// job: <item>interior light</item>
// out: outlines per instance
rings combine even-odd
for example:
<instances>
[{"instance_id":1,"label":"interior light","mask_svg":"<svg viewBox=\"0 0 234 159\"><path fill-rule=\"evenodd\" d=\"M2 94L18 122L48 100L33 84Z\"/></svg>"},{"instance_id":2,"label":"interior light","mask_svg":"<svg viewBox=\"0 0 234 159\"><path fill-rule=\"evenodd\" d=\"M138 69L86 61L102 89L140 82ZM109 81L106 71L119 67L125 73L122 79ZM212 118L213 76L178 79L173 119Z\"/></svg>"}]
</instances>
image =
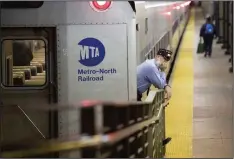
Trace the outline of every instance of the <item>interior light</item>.
<instances>
[{"instance_id":1,"label":"interior light","mask_svg":"<svg viewBox=\"0 0 234 159\"><path fill-rule=\"evenodd\" d=\"M177 9L178 11L180 8L180 6L176 6L174 7L173 8L173 9Z\"/></svg>"},{"instance_id":2,"label":"interior light","mask_svg":"<svg viewBox=\"0 0 234 159\"><path fill-rule=\"evenodd\" d=\"M101 6L105 5L106 1L97 1L97 3L100 7Z\"/></svg>"},{"instance_id":3,"label":"interior light","mask_svg":"<svg viewBox=\"0 0 234 159\"><path fill-rule=\"evenodd\" d=\"M135 4L138 4L145 3L145 1L135 1Z\"/></svg>"},{"instance_id":4,"label":"interior light","mask_svg":"<svg viewBox=\"0 0 234 159\"><path fill-rule=\"evenodd\" d=\"M171 12L167 12L164 14L168 15L171 15Z\"/></svg>"},{"instance_id":5,"label":"interior light","mask_svg":"<svg viewBox=\"0 0 234 159\"><path fill-rule=\"evenodd\" d=\"M147 4L145 5L145 9L157 7L168 6L175 4L175 2L169 2L167 3L163 2L159 2L161 3L151 4Z\"/></svg>"},{"instance_id":6,"label":"interior light","mask_svg":"<svg viewBox=\"0 0 234 159\"><path fill-rule=\"evenodd\" d=\"M191 2L192 1L187 1L185 4L186 6L190 4Z\"/></svg>"},{"instance_id":7,"label":"interior light","mask_svg":"<svg viewBox=\"0 0 234 159\"><path fill-rule=\"evenodd\" d=\"M110 9L110 7L112 3L112 1L92 1L91 0L90 5L95 11L100 12L106 11L109 7Z\"/></svg>"}]
</instances>

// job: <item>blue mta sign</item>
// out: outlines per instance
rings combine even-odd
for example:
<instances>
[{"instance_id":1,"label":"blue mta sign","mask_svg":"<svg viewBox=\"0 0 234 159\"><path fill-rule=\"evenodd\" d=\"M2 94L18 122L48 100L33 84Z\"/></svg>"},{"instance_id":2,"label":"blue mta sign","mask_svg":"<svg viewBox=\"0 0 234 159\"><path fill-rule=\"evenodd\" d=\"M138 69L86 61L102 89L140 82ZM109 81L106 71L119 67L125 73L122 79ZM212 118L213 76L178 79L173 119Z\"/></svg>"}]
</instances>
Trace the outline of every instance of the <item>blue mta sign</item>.
<instances>
[{"instance_id":1,"label":"blue mta sign","mask_svg":"<svg viewBox=\"0 0 234 159\"><path fill-rule=\"evenodd\" d=\"M94 38L86 38L82 40L78 43L78 51L79 57L78 55L79 60L78 61L83 65L89 67L97 66L98 65L104 60L105 56L105 48L103 44L98 40Z\"/></svg>"}]
</instances>

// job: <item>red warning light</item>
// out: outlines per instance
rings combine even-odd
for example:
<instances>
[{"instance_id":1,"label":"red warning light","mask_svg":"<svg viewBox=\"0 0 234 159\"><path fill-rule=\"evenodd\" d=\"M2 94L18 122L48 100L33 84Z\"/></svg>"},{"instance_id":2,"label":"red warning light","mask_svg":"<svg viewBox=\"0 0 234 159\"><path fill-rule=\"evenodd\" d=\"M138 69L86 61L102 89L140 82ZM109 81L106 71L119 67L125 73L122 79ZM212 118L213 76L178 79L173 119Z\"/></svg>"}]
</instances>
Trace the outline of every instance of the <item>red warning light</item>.
<instances>
[{"instance_id":1,"label":"red warning light","mask_svg":"<svg viewBox=\"0 0 234 159\"><path fill-rule=\"evenodd\" d=\"M109 7L110 9L110 7L112 3L112 1L92 1L91 0L90 5L95 11L100 12L106 11Z\"/></svg>"},{"instance_id":2,"label":"red warning light","mask_svg":"<svg viewBox=\"0 0 234 159\"><path fill-rule=\"evenodd\" d=\"M79 103L84 107L88 107L92 106L97 105L101 102L98 101L92 100L84 100Z\"/></svg>"}]
</instances>

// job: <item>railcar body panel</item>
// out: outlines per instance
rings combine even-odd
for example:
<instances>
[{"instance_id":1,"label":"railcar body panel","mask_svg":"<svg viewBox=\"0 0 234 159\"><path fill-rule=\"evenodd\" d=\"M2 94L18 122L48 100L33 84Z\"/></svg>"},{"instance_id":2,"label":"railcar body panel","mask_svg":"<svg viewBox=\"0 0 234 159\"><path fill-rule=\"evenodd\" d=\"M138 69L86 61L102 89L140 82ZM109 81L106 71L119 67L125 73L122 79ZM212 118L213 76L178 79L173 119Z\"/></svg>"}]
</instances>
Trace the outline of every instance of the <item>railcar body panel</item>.
<instances>
[{"instance_id":1,"label":"railcar body panel","mask_svg":"<svg viewBox=\"0 0 234 159\"><path fill-rule=\"evenodd\" d=\"M25 112L35 124L38 129L27 123L28 121L22 113L21 108L28 106L36 107L63 104L76 104L83 100L88 99L125 101L128 100L136 100L136 94L137 90L136 81L136 67L147 58L153 58L159 48L169 48L174 51L178 44L178 40L181 35L186 17L186 7L176 10L171 7L182 2L151 2L135 3L136 9L136 13L128 2L114 1L110 8L104 12L97 12L90 6L89 2L81 1L63 1L51 2L45 1L39 8L17 9L2 9L1 14L1 23L3 27L2 34L3 55L1 58L2 66L10 69L1 70L1 82L6 84L0 88L2 97L4 97L3 104L7 106L13 105L16 107L14 118L8 121L18 121L23 122L17 128L19 135L11 138L12 134L5 135L6 142L15 142L27 139L34 140L49 138L68 136L72 136L76 134L81 134L80 125L79 126L80 119L79 108L77 111L55 112L44 113L40 112ZM33 59L28 66L18 68L14 66L13 43L17 41L28 41L30 46L34 46L39 45L38 49L33 49ZM23 78L28 69L32 72L36 70L42 73L34 75L27 81ZM9 122L4 123L5 132L14 132L17 127L8 126ZM14 77L18 77L23 85L19 87L14 84ZM65 157L79 156L78 152L66 154L59 154ZM12 118L12 115L8 115L6 119ZM44 83L36 83L42 79Z\"/></svg>"},{"instance_id":2,"label":"railcar body panel","mask_svg":"<svg viewBox=\"0 0 234 159\"><path fill-rule=\"evenodd\" d=\"M112 6L105 12L97 12L91 8L89 2L72 1L68 2L49 2L45 1L42 6L38 8L20 9L2 9L1 21L3 28L3 37L10 39L13 44L17 40L44 40L44 54L32 53L39 63L42 56L45 64L44 77L47 80L44 86L32 84L33 85L23 85L17 88L14 84L11 86L1 87L1 93L4 97L4 105L8 106L13 105L22 107L27 106L37 107L58 104L76 104L85 99L112 100L132 100L136 98L136 56L135 13L128 2L113 2ZM26 113L46 138L69 136L80 133L79 122L79 110L76 111L59 112L56 116L56 114L37 112L26 112ZM26 119L15 109L14 121L20 120L23 124L18 126L19 135L14 138L5 135L6 143L26 140L28 138L38 140L39 138L44 139L38 131L29 126ZM8 126L9 122L4 123L5 132L13 132L16 128ZM74 156L72 152L64 156ZM6 58L2 57L3 64L5 64ZM12 115L7 115L5 119L11 118ZM6 74L2 74L2 78L5 78ZM12 52L12 50L4 51L5 52ZM13 31L11 35L9 30ZM28 129L27 133L23 132Z\"/></svg>"}]
</instances>

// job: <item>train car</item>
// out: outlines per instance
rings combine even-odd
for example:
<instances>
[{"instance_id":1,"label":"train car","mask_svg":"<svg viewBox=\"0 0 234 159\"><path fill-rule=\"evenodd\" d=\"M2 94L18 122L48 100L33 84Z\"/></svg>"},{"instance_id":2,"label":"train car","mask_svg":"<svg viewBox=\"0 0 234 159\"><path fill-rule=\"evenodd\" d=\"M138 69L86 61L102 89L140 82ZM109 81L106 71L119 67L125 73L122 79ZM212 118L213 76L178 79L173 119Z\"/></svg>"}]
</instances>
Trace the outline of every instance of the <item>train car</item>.
<instances>
[{"instance_id":1,"label":"train car","mask_svg":"<svg viewBox=\"0 0 234 159\"><path fill-rule=\"evenodd\" d=\"M179 39L181 37L185 24L186 19L187 21L188 15L188 7L190 2L183 2L179 1L175 2L150 2L140 1L136 3L136 7L137 13L136 11L137 39L137 60L138 64L142 63L145 59L153 57L159 48L164 48L171 49L174 53L178 45Z\"/></svg>"},{"instance_id":2,"label":"train car","mask_svg":"<svg viewBox=\"0 0 234 159\"><path fill-rule=\"evenodd\" d=\"M154 58L159 48L166 48L172 51L173 55L171 60L168 65L168 69L165 71L168 75L168 80L169 78L174 59L176 54L175 54L177 49L184 30L189 16L189 11L188 13L190 1L185 2L183 1L169 2L138 1L136 4L136 23L137 29L136 33L137 41L136 48L137 46L137 63L138 65L144 61L144 60ZM143 97L146 98L146 93L144 93Z\"/></svg>"},{"instance_id":3,"label":"train car","mask_svg":"<svg viewBox=\"0 0 234 159\"><path fill-rule=\"evenodd\" d=\"M135 3L131 1L63 1L51 2L47 1L25 2L13 2L2 2L1 17L2 32L1 81L1 97L3 105L8 109L9 107L13 110L13 114L9 113L4 114L3 131L3 143L12 143L25 141L42 140L56 137L71 136L75 134L80 134L79 119L79 110L75 111L59 112L39 112L33 109L25 110L24 107L44 107L59 104L76 104L82 100L87 99L110 100L136 100L136 66L142 62L147 58L153 58L158 48L165 48L172 49L174 53L177 47L188 16L188 2L141 2ZM15 43L24 41L31 49L31 51L21 51L14 49ZM23 59L27 64L18 65L15 61ZM28 59L30 54L32 54L33 59ZM18 131L17 135L14 134Z\"/></svg>"},{"instance_id":4,"label":"train car","mask_svg":"<svg viewBox=\"0 0 234 159\"><path fill-rule=\"evenodd\" d=\"M26 140L51 138L57 136L65 136L80 133L77 122L69 126L69 122L78 119L77 111L66 112L57 114L52 112L48 113L40 113L36 111L24 110L24 107L44 107L55 104L75 104L84 99L107 99L112 100L117 97L121 100L133 99L136 85L135 64L136 53L135 52L135 14L134 9L129 2L97 2L73 1L53 2L45 1L43 2L3 2L2 7L1 19L2 29L2 64L4 69L1 70L2 80L1 94L4 105L8 106L13 105L15 110L13 115L4 115L5 120L10 122L4 123L4 142L8 143L19 142ZM14 50L13 43L21 40L28 42L32 40L42 45L32 53L34 57L29 66L14 66L14 54L20 53ZM25 79L24 72L29 69L32 75L30 79ZM33 123L27 122L26 114ZM22 55L20 59L24 58L28 58L28 55ZM133 68L130 71L125 68ZM17 136L13 134L18 131ZM17 124L8 124L13 123L20 122Z\"/></svg>"}]
</instances>

